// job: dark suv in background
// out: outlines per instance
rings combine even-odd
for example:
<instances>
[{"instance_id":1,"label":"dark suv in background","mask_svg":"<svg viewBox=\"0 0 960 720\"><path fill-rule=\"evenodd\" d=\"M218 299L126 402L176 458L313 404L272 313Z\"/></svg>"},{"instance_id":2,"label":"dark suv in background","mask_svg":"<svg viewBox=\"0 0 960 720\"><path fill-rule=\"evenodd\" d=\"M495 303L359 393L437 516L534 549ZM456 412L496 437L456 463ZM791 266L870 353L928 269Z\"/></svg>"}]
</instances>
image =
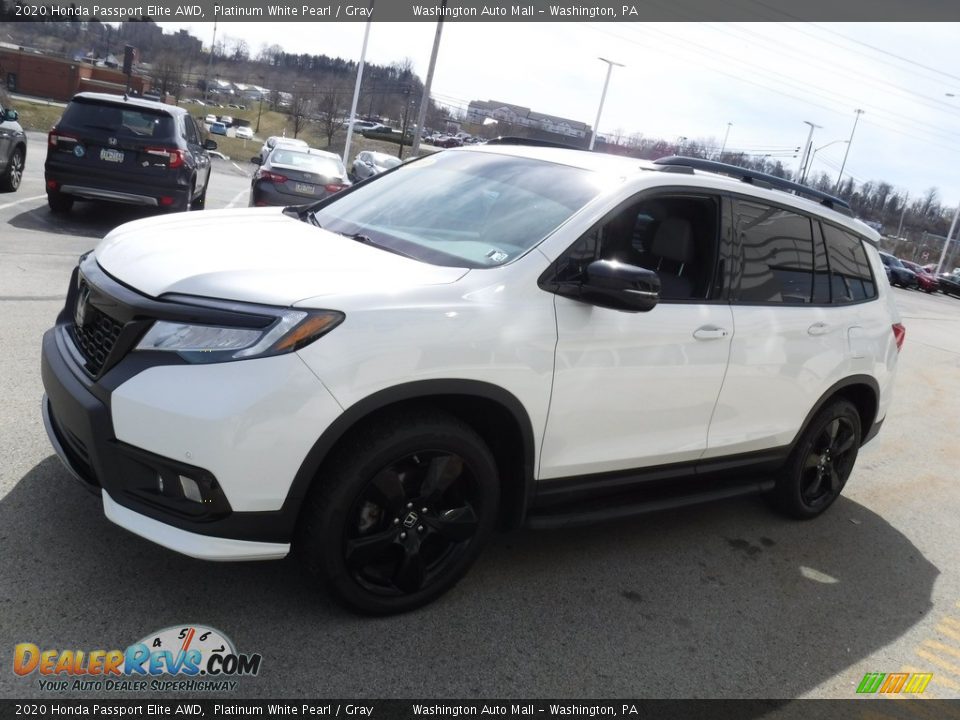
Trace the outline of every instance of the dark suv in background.
<instances>
[{"instance_id":1,"label":"dark suv in background","mask_svg":"<svg viewBox=\"0 0 960 720\"><path fill-rule=\"evenodd\" d=\"M216 143L205 139L199 127L185 109L158 102L124 96L96 93L81 93L73 97L56 126L49 132L45 176L49 206L54 213L69 212L75 199L101 200L176 210L200 209L204 206L210 171L209 150L216 149Z\"/></svg>"},{"instance_id":2,"label":"dark suv in background","mask_svg":"<svg viewBox=\"0 0 960 720\"><path fill-rule=\"evenodd\" d=\"M18 113L14 110L5 108L0 103L0 191L9 192L16 191L20 184L26 157L26 136L18 121Z\"/></svg>"}]
</instances>

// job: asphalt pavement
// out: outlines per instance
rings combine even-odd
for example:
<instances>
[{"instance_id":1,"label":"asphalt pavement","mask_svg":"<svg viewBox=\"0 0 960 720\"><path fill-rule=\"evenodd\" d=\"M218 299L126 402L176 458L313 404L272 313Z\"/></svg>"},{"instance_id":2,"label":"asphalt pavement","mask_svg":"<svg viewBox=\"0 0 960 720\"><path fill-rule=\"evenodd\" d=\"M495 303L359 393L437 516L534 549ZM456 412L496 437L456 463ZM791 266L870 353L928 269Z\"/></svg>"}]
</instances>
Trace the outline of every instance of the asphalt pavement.
<instances>
[{"instance_id":1,"label":"asphalt pavement","mask_svg":"<svg viewBox=\"0 0 960 720\"><path fill-rule=\"evenodd\" d=\"M182 557L128 533L104 519L99 499L74 483L51 451L40 418L39 340L61 308L71 270L79 256L115 225L150 214L139 209L80 203L66 220L49 214L43 192L44 136L31 133L25 179L18 193L0 197L0 697L53 697L39 688L36 675L21 679L10 672L14 643L31 642L45 648L123 649L154 630L192 622L219 628L243 651L263 654L261 674L242 680L236 697L718 697L731 698L852 697L865 672L925 671L935 674L924 695L960 698L960 485L956 480L960 448L960 299L894 289L907 331L892 407L880 436L864 448L844 495L826 515L812 522L788 521L771 512L760 498L739 499L574 530L520 531L498 536L463 582L433 605L403 616L380 619L358 618L339 609L310 583L295 562L213 564ZM246 206L250 166L216 160L207 202L209 208Z\"/></svg>"}]
</instances>

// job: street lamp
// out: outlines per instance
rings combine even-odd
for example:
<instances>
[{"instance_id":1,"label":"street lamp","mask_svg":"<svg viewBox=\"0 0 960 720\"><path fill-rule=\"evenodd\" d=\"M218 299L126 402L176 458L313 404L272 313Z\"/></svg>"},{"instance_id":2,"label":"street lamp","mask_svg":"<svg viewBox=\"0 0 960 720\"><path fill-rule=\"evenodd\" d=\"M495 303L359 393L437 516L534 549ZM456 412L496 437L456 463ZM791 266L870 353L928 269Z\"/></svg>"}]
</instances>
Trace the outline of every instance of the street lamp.
<instances>
[{"instance_id":1,"label":"street lamp","mask_svg":"<svg viewBox=\"0 0 960 720\"><path fill-rule=\"evenodd\" d=\"M727 127L720 151L720 155L719 159L722 161L723 154L726 146L732 124L732 123L728 122Z\"/></svg>"},{"instance_id":2,"label":"street lamp","mask_svg":"<svg viewBox=\"0 0 960 720\"><path fill-rule=\"evenodd\" d=\"M836 186L834 191L836 195L839 191L843 173L856 127L859 120L860 115L864 114L864 110L857 108L859 109L855 109L855 121L853 125L842 164L839 173Z\"/></svg>"},{"instance_id":3,"label":"street lamp","mask_svg":"<svg viewBox=\"0 0 960 720\"><path fill-rule=\"evenodd\" d=\"M624 67L624 64L619 63L600 57L598 59L608 64L608 68L595 122L592 131L588 150L592 151L594 148L597 130L600 120L612 70L614 66Z\"/></svg>"},{"instance_id":4,"label":"street lamp","mask_svg":"<svg viewBox=\"0 0 960 720\"><path fill-rule=\"evenodd\" d=\"M841 143L845 143L849 144L849 140L835 140L813 150L806 165L803 168L802 175L799 181L801 184L805 182L810 168L814 160L815 156L819 151L836 144Z\"/></svg>"},{"instance_id":5,"label":"street lamp","mask_svg":"<svg viewBox=\"0 0 960 720\"><path fill-rule=\"evenodd\" d=\"M807 163L812 144L812 136L815 129L824 127L815 124L809 121L802 121L810 126L807 139L804 146L804 151L801 160L800 166L796 174L796 178L797 182L801 182L801 179L806 175Z\"/></svg>"},{"instance_id":6,"label":"street lamp","mask_svg":"<svg viewBox=\"0 0 960 720\"><path fill-rule=\"evenodd\" d=\"M262 113L263 93L264 89L262 83L266 82L264 76L258 76L258 78L261 82L261 84L258 88L259 100L259 104L257 122L255 130L258 133L260 129L260 122Z\"/></svg>"}]
</instances>

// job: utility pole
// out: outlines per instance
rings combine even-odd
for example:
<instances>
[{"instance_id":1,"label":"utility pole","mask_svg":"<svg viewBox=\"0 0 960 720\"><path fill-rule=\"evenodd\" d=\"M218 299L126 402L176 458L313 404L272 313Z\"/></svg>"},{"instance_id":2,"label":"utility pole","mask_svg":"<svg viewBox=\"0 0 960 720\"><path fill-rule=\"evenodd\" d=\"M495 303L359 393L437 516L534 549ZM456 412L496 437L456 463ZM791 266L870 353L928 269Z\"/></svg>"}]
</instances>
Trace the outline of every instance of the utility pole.
<instances>
[{"instance_id":1,"label":"utility pole","mask_svg":"<svg viewBox=\"0 0 960 720\"><path fill-rule=\"evenodd\" d=\"M427 109L430 102L430 92L442 33L444 12L446 8L447 0L442 0L441 7L441 13L437 23L435 37L425 83L424 91L421 101L417 118L417 124L409 156L416 156L419 151Z\"/></svg>"},{"instance_id":2,"label":"utility pole","mask_svg":"<svg viewBox=\"0 0 960 720\"><path fill-rule=\"evenodd\" d=\"M860 115L865 114L863 110L859 108L855 110L855 119L847 145L843 160L838 177L835 189L835 193L836 195L839 191L843 173L849 152Z\"/></svg>"},{"instance_id":3,"label":"utility pole","mask_svg":"<svg viewBox=\"0 0 960 720\"><path fill-rule=\"evenodd\" d=\"M953 234L958 222L958 217L960 217L960 205L959 203L957 209L955 212L948 232L940 258L937 265L936 274L938 275L943 272L943 265L946 258L948 249L950 245Z\"/></svg>"},{"instance_id":4,"label":"utility pole","mask_svg":"<svg viewBox=\"0 0 960 720\"><path fill-rule=\"evenodd\" d=\"M614 66L623 67L625 65L600 57L600 60L608 64L607 72L595 122L592 131L589 146L590 151L594 150L595 141L605 99L612 70Z\"/></svg>"},{"instance_id":5,"label":"utility pole","mask_svg":"<svg viewBox=\"0 0 960 720\"><path fill-rule=\"evenodd\" d=\"M212 70L212 65L215 48L215 44L217 21L214 21L213 30L213 34L210 51L210 56L209 56L207 73L205 81L205 100L209 100L210 92L210 85L209 81Z\"/></svg>"},{"instance_id":6,"label":"utility pole","mask_svg":"<svg viewBox=\"0 0 960 720\"><path fill-rule=\"evenodd\" d=\"M902 229L907 208L907 204L909 197L909 193L907 193L903 201L903 205L896 236L899 239L901 236Z\"/></svg>"}]
</instances>

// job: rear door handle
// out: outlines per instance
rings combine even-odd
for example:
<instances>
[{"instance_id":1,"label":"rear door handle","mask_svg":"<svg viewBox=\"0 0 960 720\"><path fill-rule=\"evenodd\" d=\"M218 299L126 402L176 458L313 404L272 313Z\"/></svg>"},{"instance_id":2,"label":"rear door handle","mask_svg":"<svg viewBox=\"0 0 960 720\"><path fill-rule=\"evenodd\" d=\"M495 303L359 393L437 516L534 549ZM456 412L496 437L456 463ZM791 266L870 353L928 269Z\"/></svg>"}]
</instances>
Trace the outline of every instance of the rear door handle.
<instances>
[{"instance_id":1,"label":"rear door handle","mask_svg":"<svg viewBox=\"0 0 960 720\"><path fill-rule=\"evenodd\" d=\"M693 333L693 338L700 340L706 340L721 339L727 336L728 332L726 329L711 325L707 325L696 329Z\"/></svg>"},{"instance_id":2,"label":"rear door handle","mask_svg":"<svg viewBox=\"0 0 960 720\"><path fill-rule=\"evenodd\" d=\"M822 322L818 322L813 324L809 327L807 331L809 335L813 336L817 336L827 334L831 330L830 326L826 323Z\"/></svg>"}]
</instances>

